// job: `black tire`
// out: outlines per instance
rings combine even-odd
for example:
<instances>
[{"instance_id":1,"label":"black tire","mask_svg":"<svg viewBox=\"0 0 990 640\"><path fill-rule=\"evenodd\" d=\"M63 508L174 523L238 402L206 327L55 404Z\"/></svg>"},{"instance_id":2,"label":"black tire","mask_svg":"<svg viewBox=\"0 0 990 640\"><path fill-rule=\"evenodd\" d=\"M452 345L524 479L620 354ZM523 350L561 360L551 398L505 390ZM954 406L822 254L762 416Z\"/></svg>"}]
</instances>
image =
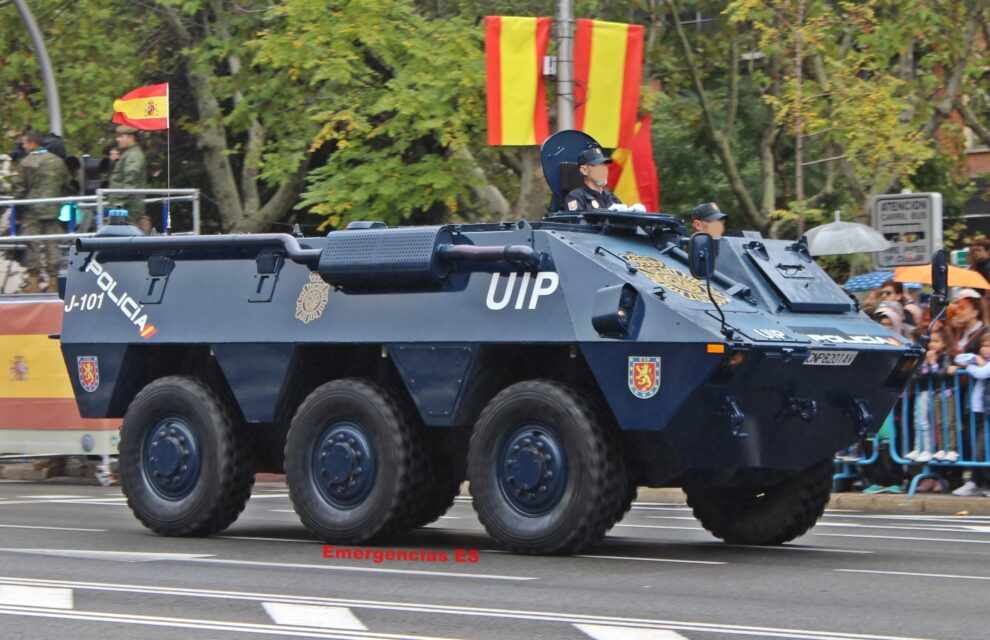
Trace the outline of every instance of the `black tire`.
<instances>
[{"instance_id":1,"label":"black tire","mask_svg":"<svg viewBox=\"0 0 990 640\"><path fill-rule=\"evenodd\" d=\"M619 515L627 489L624 460L616 438L606 428L607 423L576 390L566 385L547 380L534 380L515 384L504 390L489 402L479 418L471 438L468 460L468 474L474 507L482 524L499 544L512 551L529 554L565 554L578 553L601 539ZM516 455L537 462L517 473ZM546 469L561 464L558 473L544 483ZM522 480L534 490L518 486L517 474L538 481ZM548 456L556 448L562 455ZM539 470L535 476L529 472L534 468ZM550 496L541 504L541 495ZM517 455L515 446L523 447Z\"/></svg>"},{"instance_id":2,"label":"black tire","mask_svg":"<svg viewBox=\"0 0 990 640\"><path fill-rule=\"evenodd\" d=\"M122 488L132 512L146 527L159 534L175 536L203 536L223 531L235 521L249 499L254 480L249 436L220 395L199 379L185 376L169 376L154 381L141 390L128 407L122 426L118 465ZM170 471L158 465L165 449L176 467Z\"/></svg>"},{"instance_id":3,"label":"black tire","mask_svg":"<svg viewBox=\"0 0 990 640\"><path fill-rule=\"evenodd\" d=\"M688 503L696 517L709 532L728 543L742 545L779 545L799 537L813 527L823 513L828 502L832 483L833 464L831 460L825 460L774 486L761 489L743 488L685 488Z\"/></svg>"},{"instance_id":4,"label":"black tire","mask_svg":"<svg viewBox=\"0 0 990 640\"><path fill-rule=\"evenodd\" d=\"M415 517L412 522L412 528L423 527L435 521L445 514L453 505L456 498L460 493L461 478L455 474L454 465L448 458L441 456L436 456L431 459L427 487L420 499L415 511Z\"/></svg>"},{"instance_id":5,"label":"black tire","mask_svg":"<svg viewBox=\"0 0 990 640\"><path fill-rule=\"evenodd\" d=\"M360 544L389 538L407 532L414 523L418 503L426 488L428 465L417 420L386 390L372 382L359 379L341 379L324 384L312 392L297 409L288 433L285 451L285 467L291 500L303 524L323 541L335 544ZM327 454L350 456L341 477L315 463ZM337 431L355 434L356 438L337 441Z\"/></svg>"}]
</instances>

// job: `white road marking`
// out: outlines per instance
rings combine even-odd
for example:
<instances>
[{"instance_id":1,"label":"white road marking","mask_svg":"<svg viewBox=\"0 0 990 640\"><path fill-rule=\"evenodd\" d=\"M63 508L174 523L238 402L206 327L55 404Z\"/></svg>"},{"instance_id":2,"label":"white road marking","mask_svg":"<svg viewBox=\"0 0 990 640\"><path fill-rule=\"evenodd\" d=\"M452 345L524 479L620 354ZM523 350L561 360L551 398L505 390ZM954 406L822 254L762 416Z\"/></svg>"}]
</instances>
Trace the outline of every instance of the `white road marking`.
<instances>
[{"instance_id":1,"label":"white road marking","mask_svg":"<svg viewBox=\"0 0 990 640\"><path fill-rule=\"evenodd\" d=\"M84 495L66 494L38 494L36 495L23 495L18 497L22 499L39 499L44 500L61 499L84 498L88 497Z\"/></svg>"},{"instance_id":2,"label":"white road marking","mask_svg":"<svg viewBox=\"0 0 990 640\"><path fill-rule=\"evenodd\" d=\"M0 605L28 606L71 610L73 606L73 593L71 589L61 588L10 585L0 585Z\"/></svg>"},{"instance_id":3,"label":"white road marking","mask_svg":"<svg viewBox=\"0 0 990 640\"><path fill-rule=\"evenodd\" d=\"M0 548L1 552L126 562L172 561L222 565L330 571L389 574L455 578L473 580L530 581L539 579L535 577L475 573L398 569L378 567L347 566L328 564L287 563L228 559L219 559L210 554L195 554L140 552L58 549Z\"/></svg>"},{"instance_id":4,"label":"white road marking","mask_svg":"<svg viewBox=\"0 0 990 640\"><path fill-rule=\"evenodd\" d=\"M105 529L98 529L78 528L58 526L19 525L7 524L0 524L0 528L32 529L45 530L67 531L84 532L109 532Z\"/></svg>"},{"instance_id":5,"label":"white road marking","mask_svg":"<svg viewBox=\"0 0 990 640\"><path fill-rule=\"evenodd\" d=\"M578 624L574 624L576 628L596 640L687 640L686 637L674 631L666 630L654 630L613 626Z\"/></svg>"},{"instance_id":6,"label":"white road marking","mask_svg":"<svg viewBox=\"0 0 990 640\"><path fill-rule=\"evenodd\" d=\"M634 561L640 561L666 563L700 564L705 565L724 565L728 564L727 562L715 561L691 560L642 557L621 556L607 555L577 555L572 557L595 559L617 560Z\"/></svg>"},{"instance_id":7,"label":"white road marking","mask_svg":"<svg viewBox=\"0 0 990 640\"><path fill-rule=\"evenodd\" d=\"M615 527L641 528L654 529L666 529L687 530L691 530L703 532L705 530L700 526L690 527L655 525L629 524L627 523L617 523Z\"/></svg>"},{"instance_id":8,"label":"white road marking","mask_svg":"<svg viewBox=\"0 0 990 640\"><path fill-rule=\"evenodd\" d=\"M347 608L267 602L261 603L268 615L276 624L292 626L315 627L333 629L343 629L367 631L367 627Z\"/></svg>"},{"instance_id":9,"label":"white road marking","mask_svg":"<svg viewBox=\"0 0 990 640\"><path fill-rule=\"evenodd\" d=\"M925 577L936 578L959 579L971 580L990 581L990 576L976 576L953 574L944 574L911 572L904 572L871 570L843 569L834 569L833 571L839 572L873 574L896 576Z\"/></svg>"},{"instance_id":10,"label":"white road marking","mask_svg":"<svg viewBox=\"0 0 990 640\"><path fill-rule=\"evenodd\" d=\"M49 549L39 548L0 548L0 552L85 559L133 563L142 562L169 561L185 561L213 557L207 554L197 554L142 552L107 551L95 550Z\"/></svg>"},{"instance_id":11,"label":"white road marking","mask_svg":"<svg viewBox=\"0 0 990 640\"><path fill-rule=\"evenodd\" d=\"M240 536L231 536L211 536L211 538L250 541L280 542L295 543L302 543L315 545L323 543L316 540L297 539L270 537Z\"/></svg>"},{"instance_id":12,"label":"white road marking","mask_svg":"<svg viewBox=\"0 0 990 640\"><path fill-rule=\"evenodd\" d=\"M811 535L835 537L860 538L869 539L881 539L907 541L919 541L948 543L990 544L990 540L976 540L945 538L924 537L894 536L859 534L825 533L810 531Z\"/></svg>"},{"instance_id":13,"label":"white road marking","mask_svg":"<svg viewBox=\"0 0 990 640\"><path fill-rule=\"evenodd\" d=\"M262 495L258 494L253 494L249 497L252 499L257 499L280 498L285 498L289 497L289 493L270 493Z\"/></svg>"},{"instance_id":14,"label":"white road marking","mask_svg":"<svg viewBox=\"0 0 990 640\"><path fill-rule=\"evenodd\" d=\"M98 612L78 611L65 612L31 607L14 607L0 606L0 615L63 619L130 624L161 627L211 630L279 636L337 639L341 640L364 639L399 640L448 640L429 636L420 636L385 633L376 633L368 631L330 630L303 627L293 628L279 625L246 623L200 619L122 614Z\"/></svg>"},{"instance_id":15,"label":"white road marking","mask_svg":"<svg viewBox=\"0 0 990 640\"><path fill-rule=\"evenodd\" d=\"M419 603L289 595L256 592L208 590L152 585L43 580L0 576L0 583L34 586L52 586L88 590L129 593L142 593L158 596L168 595L262 602L280 602L366 609L520 620L621 626L638 629L662 629L686 632L702 632L749 636L833 640L916 640L920 639L897 636L767 627L642 618L631 618L601 615L525 610L516 610Z\"/></svg>"},{"instance_id":16,"label":"white road marking","mask_svg":"<svg viewBox=\"0 0 990 640\"><path fill-rule=\"evenodd\" d=\"M971 531L978 533L983 533L990 532L990 527L973 525L929 525L925 524L916 526L896 525L865 524L853 523L819 522L815 526L820 527L857 528L874 530L881 529L914 531L917 532L947 532L964 533Z\"/></svg>"}]
</instances>

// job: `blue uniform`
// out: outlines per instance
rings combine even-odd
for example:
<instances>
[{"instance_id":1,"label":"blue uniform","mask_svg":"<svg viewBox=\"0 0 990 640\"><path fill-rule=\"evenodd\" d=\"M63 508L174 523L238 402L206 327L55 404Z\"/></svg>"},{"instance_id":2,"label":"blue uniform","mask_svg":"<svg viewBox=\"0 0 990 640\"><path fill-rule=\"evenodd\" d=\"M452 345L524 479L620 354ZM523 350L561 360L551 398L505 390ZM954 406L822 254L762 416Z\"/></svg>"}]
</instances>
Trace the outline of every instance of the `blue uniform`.
<instances>
[{"instance_id":1,"label":"blue uniform","mask_svg":"<svg viewBox=\"0 0 990 640\"><path fill-rule=\"evenodd\" d=\"M566 196L565 203L566 210L571 211L586 211L607 210L611 206L615 204L621 204L621 202L612 192L604 188L600 191L595 190L586 185L573 190Z\"/></svg>"}]
</instances>

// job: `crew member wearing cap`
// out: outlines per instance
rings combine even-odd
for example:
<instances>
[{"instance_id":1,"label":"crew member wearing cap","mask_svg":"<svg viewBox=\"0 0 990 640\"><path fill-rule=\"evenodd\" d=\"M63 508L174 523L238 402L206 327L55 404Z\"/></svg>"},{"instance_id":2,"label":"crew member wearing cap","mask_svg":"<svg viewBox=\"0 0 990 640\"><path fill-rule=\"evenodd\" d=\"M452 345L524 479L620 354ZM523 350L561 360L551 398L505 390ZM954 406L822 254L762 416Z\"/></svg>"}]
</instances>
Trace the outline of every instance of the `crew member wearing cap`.
<instances>
[{"instance_id":1,"label":"crew member wearing cap","mask_svg":"<svg viewBox=\"0 0 990 640\"><path fill-rule=\"evenodd\" d=\"M611 192L605 188L608 176L607 164L611 164L612 160L604 156L600 148L595 147L584 150L577 158L579 171L584 176L584 185L568 193L565 199L565 206L568 211L587 211L608 210L613 204L622 204L620 200Z\"/></svg>"},{"instance_id":2,"label":"crew member wearing cap","mask_svg":"<svg viewBox=\"0 0 990 640\"><path fill-rule=\"evenodd\" d=\"M113 165L109 181L109 189L147 189L147 173L145 157L137 141L137 129L126 125L119 125L116 129L116 148L110 151L109 157ZM150 219L145 216L144 195L130 196L112 195L113 203L127 209L131 223L137 223L146 231L150 230Z\"/></svg>"},{"instance_id":3,"label":"crew member wearing cap","mask_svg":"<svg viewBox=\"0 0 990 640\"><path fill-rule=\"evenodd\" d=\"M725 230L725 218L727 217L714 202L708 202L697 206L692 210L690 218L692 227L695 232L700 232L709 234L714 238L721 238Z\"/></svg>"}]
</instances>

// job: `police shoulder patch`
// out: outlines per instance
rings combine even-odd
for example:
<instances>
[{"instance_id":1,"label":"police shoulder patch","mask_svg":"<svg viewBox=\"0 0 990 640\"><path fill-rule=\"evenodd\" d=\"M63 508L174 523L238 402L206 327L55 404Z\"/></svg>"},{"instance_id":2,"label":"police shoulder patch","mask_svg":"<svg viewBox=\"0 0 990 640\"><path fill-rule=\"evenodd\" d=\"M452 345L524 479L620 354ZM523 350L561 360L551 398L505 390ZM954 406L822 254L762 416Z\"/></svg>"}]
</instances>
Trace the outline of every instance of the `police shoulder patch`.
<instances>
[{"instance_id":1,"label":"police shoulder patch","mask_svg":"<svg viewBox=\"0 0 990 640\"><path fill-rule=\"evenodd\" d=\"M572 211L576 211L578 206L578 204L576 200L572 200L567 203L567 205L568 209Z\"/></svg>"}]
</instances>

